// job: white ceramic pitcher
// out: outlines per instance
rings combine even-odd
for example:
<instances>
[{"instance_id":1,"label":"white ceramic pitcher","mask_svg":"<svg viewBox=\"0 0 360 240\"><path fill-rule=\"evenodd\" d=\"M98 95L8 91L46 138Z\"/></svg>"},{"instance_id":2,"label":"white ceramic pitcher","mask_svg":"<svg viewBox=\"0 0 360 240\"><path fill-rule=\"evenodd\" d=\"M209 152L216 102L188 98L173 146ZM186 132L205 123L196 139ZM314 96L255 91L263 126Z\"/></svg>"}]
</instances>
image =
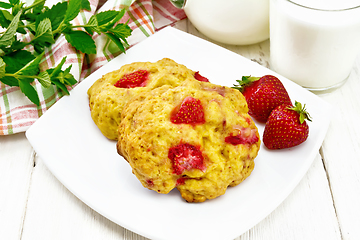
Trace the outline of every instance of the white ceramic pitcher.
<instances>
[{"instance_id":1,"label":"white ceramic pitcher","mask_svg":"<svg viewBox=\"0 0 360 240\"><path fill-rule=\"evenodd\" d=\"M202 33L208 37L216 41L228 44L241 45L247 45L257 43L265 40L269 38L269 0L170 0L177 8L183 8L188 18L195 27Z\"/></svg>"}]
</instances>

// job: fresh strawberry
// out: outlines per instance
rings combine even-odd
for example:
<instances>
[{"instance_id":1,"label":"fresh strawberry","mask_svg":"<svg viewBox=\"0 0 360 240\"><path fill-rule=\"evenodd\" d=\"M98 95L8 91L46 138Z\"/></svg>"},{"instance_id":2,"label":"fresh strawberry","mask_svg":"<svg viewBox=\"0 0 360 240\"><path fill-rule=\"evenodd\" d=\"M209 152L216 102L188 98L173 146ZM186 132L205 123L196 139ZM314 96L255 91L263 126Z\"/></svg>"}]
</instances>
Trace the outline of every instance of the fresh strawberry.
<instances>
[{"instance_id":1,"label":"fresh strawberry","mask_svg":"<svg viewBox=\"0 0 360 240\"><path fill-rule=\"evenodd\" d=\"M286 90L281 82L277 77L270 75L266 75L260 78L259 77L243 76L241 80L236 80L240 85L234 85L234 89L240 90L244 96L248 105L250 115L257 120L265 123L270 114L273 109L282 104L291 104L290 98Z\"/></svg>"},{"instance_id":2,"label":"fresh strawberry","mask_svg":"<svg viewBox=\"0 0 360 240\"><path fill-rule=\"evenodd\" d=\"M266 147L270 149L279 149L288 148L299 145L304 142L308 138L309 132L309 126L305 120L311 121L310 116L305 109L305 104L303 108L300 102L295 101L295 107L291 105L285 104L279 106L272 111L265 125L265 128L263 136L263 141Z\"/></svg>"},{"instance_id":3,"label":"fresh strawberry","mask_svg":"<svg viewBox=\"0 0 360 240\"><path fill-rule=\"evenodd\" d=\"M204 82L209 82L209 80L205 77L203 77L203 76L198 73L200 72L195 72L194 77L196 80Z\"/></svg>"},{"instance_id":4,"label":"fresh strawberry","mask_svg":"<svg viewBox=\"0 0 360 240\"><path fill-rule=\"evenodd\" d=\"M139 70L125 75L118 80L114 85L115 87L122 88L129 88L142 87L146 86L146 82L148 79L149 72L146 70Z\"/></svg>"},{"instance_id":5,"label":"fresh strawberry","mask_svg":"<svg viewBox=\"0 0 360 240\"><path fill-rule=\"evenodd\" d=\"M184 99L183 102L172 111L170 119L172 123L179 124L185 123L186 124L201 124L205 123L204 112L204 110L200 100L189 96Z\"/></svg>"},{"instance_id":6,"label":"fresh strawberry","mask_svg":"<svg viewBox=\"0 0 360 240\"><path fill-rule=\"evenodd\" d=\"M204 164L204 159L202 153L199 148L190 144L186 143L182 143L169 149L168 156L168 157L172 162L173 167L174 171L173 172L178 175L182 174L185 170L198 169L199 169L205 172L206 168Z\"/></svg>"}]
</instances>

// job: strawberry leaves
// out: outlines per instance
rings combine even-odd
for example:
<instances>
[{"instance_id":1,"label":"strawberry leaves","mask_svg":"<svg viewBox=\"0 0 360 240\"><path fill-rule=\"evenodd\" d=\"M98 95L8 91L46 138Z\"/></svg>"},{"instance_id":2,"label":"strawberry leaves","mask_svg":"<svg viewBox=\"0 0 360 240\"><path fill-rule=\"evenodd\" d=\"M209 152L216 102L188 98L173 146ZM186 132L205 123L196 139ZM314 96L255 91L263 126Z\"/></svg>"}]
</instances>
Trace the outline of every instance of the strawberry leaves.
<instances>
[{"instance_id":1,"label":"strawberry leaves","mask_svg":"<svg viewBox=\"0 0 360 240\"><path fill-rule=\"evenodd\" d=\"M249 86L250 85L254 82L260 79L259 77L246 76L242 76L242 79L240 80L236 80L237 83L238 81L238 85L235 85L235 83L233 88L238 90L243 93L245 91L245 87Z\"/></svg>"},{"instance_id":2,"label":"strawberry leaves","mask_svg":"<svg viewBox=\"0 0 360 240\"><path fill-rule=\"evenodd\" d=\"M77 82L70 72L71 66L64 70L60 69L65 64L66 57L56 66L52 69L43 70L39 69L39 64L43 61L44 51L53 44L61 34L65 35L65 39L76 49L81 52L87 54L96 54L96 46L92 36L95 32L99 34L104 34L108 36L110 40L114 42L121 52L125 52L125 50L128 45L126 38L130 36L132 31L127 24L118 23L125 13L124 9L120 11L109 11L103 12L93 15L85 25L73 25L73 21L83 9L87 10L91 10L89 0L73 0L61 2L54 5L50 8L45 6L45 0L35 0L32 4L28 6L20 0L9 0L10 3L0 2L0 26L7 29L0 34L0 81L9 86L18 86L25 95L36 105L40 104L38 95L33 83L36 78L45 89L52 85L56 86L69 95L68 86L72 86ZM18 39L19 34L25 34L31 32L31 40L29 41ZM25 50L28 45L32 46L34 50L32 52ZM77 30L80 28L84 30Z\"/></svg>"},{"instance_id":3,"label":"strawberry leaves","mask_svg":"<svg viewBox=\"0 0 360 240\"><path fill-rule=\"evenodd\" d=\"M312 121L311 118L310 114L306 111L305 107L305 103L303 107L302 104L296 101L295 102L295 107L288 107L289 110L292 110L298 113L299 115L299 120L301 125L305 120Z\"/></svg>"}]
</instances>

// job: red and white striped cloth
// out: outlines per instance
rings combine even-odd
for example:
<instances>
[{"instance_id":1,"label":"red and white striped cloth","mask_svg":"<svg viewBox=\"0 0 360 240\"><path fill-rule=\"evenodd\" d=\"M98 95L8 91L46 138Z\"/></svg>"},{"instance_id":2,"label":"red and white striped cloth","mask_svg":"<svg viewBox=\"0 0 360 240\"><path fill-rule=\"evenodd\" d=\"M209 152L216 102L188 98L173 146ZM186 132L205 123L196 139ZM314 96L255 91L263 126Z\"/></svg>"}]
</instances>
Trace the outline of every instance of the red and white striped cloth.
<instances>
[{"instance_id":1,"label":"red and white striped cloth","mask_svg":"<svg viewBox=\"0 0 360 240\"><path fill-rule=\"evenodd\" d=\"M83 24L95 13L107 10L118 10L125 7L129 7L127 12L120 22L125 22L129 20L128 24L133 31L131 36L127 40L131 47L166 26L171 25L180 20L186 18L184 11L176 8L171 4L169 0L139 0L135 1L127 0L109 0L104 2L103 0L89 0L91 7L91 11L82 11L76 19L74 19L74 24L79 25ZM40 102L40 106L37 106L27 99L18 87L10 87L0 82L0 135L9 135L25 131L59 99L63 96L63 93L54 87L44 89L39 82L35 81L35 86L39 94ZM97 54L87 56L77 51L68 44L64 37L60 37L50 49L47 49L44 57L40 65L40 69L45 69L50 68L58 64L64 56L68 56L64 65L64 69L72 65L71 72L79 82L121 53L104 35L94 35L94 39L97 47ZM57 2L56 0L48 0L46 5L51 5ZM29 36L24 36L24 38L29 38Z\"/></svg>"}]
</instances>

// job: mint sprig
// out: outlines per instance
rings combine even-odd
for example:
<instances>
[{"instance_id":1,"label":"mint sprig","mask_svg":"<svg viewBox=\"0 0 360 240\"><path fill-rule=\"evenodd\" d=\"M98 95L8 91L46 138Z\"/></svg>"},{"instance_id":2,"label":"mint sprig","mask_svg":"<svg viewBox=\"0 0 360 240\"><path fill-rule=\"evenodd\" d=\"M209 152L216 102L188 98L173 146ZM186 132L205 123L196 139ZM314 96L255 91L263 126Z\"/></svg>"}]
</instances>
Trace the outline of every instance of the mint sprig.
<instances>
[{"instance_id":1,"label":"mint sprig","mask_svg":"<svg viewBox=\"0 0 360 240\"><path fill-rule=\"evenodd\" d=\"M92 16L86 24L82 25L73 25L72 21L76 18L83 9L90 10L90 4L88 0L71 0L64 2L58 3L50 8L44 5L46 0L36 0L29 6L20 0L9 0L9 2L0 2L0 26L6 30L0 33L0 81L9 86L18 86L25 95L36 105L40 104L39 97L33 83L36 78L45 89L54 85L69 95L68 87L78 83L70 72L71 66L64 70L61 69L66 60L65 56L58 65L53 68L41 71L39 66L44 55L45 49L50 47L57 39L60 35L64 35L66 40L76 49L85 54L96 54L96 48L95 42L92 37L95 33L105 35L118 46L119 50L123 52L129 45L126 40L130 36L132 31L127 24L118 23L120 19L124 16L126 10L117 11L113 10L101 12ZM18 36L26 33L30 33L31 37L31 41L18 40ZM31 45L34 51L29 51Z\"/></svg>"}]
</instances>

